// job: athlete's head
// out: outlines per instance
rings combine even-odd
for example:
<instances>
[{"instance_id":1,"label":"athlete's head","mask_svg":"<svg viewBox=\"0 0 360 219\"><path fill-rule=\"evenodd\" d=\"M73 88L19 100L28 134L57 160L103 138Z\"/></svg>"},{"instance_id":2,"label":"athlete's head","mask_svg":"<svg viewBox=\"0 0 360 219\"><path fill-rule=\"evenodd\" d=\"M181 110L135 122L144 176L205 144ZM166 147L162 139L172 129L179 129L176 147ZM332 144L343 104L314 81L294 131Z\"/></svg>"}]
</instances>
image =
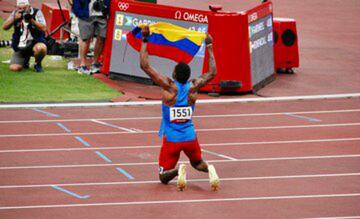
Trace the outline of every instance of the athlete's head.
<instances>
[{"instance_id":1,"label":"athlete's head","mask_svg":"<svg viewBox=\"0 0 360 219\"><path fill-rule=\"evenodd\" d=\"M175 67L173 73L173 78L177 81L183 84L185 84L188 80L189 79L191 74L191 71L190 66L183 62L179 62Z\"/></svg>"}]
</instances>

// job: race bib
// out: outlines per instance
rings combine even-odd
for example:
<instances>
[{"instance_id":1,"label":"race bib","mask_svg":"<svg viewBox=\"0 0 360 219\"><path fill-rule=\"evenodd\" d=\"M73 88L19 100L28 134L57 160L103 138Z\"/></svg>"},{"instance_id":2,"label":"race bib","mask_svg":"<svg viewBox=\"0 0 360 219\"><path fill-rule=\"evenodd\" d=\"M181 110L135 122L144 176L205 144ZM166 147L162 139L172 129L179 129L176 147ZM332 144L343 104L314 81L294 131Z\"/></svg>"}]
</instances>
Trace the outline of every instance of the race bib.
<instances>
[{"instance_id":1,"label":"race bib","mask_svg":"<svg viewBox=\"0 0 360 219\"><path fill-rule=\"evenodd\" d=\"M173 122L185 122L189 120L191 120L193 111L192 112L192 108L190 106L188 107L170 107L170 121Z\"/></svg>"}]
</instances>

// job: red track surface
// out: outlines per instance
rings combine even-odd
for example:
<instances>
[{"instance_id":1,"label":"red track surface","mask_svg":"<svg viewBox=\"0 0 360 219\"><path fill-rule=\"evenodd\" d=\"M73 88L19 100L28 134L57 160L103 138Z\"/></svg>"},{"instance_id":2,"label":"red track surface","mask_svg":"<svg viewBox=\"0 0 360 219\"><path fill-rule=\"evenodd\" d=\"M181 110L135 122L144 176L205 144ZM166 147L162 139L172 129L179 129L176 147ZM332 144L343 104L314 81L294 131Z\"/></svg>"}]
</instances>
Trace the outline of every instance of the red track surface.
<instances>
[{"instance_id":1,"label":"red track surface","mask_svg":"<svg viewBox=\"0 0 360 219\"><path fill-rule=\"evenodd\" d=\"M195 119L199 140L204 150L204 158L214 164L222 180L219 192L211 192L205 175L188 168L189 187L183 192L177 192L174 182L167 186L161 185L157 178L157 159L160 141L155 133L159 125L160 106L135 107L44 109L60 117L53 117L31 110L0 110L0 218L221 218L293 218L316 217L341 217L360 216L360 99L345 100L303 101L294 102L198 105ZM278 75L277 79L259 92L266 96L280 96L358 92L360 80L359 73L360 36L358 21L352 16L359 13L359 0L321 0L317 1L303 0L274 0L274 13L275 17L291 17L296 19L299 33L301 66L295 75ZM239 2L223 0L190 1L158 0L162 4L176 5L207 10L208 3L224 5L224 10L245 10L259 3L251 0ZM120 87L125 89L126 94L132 93L134 97L158 98L158 88L151 88L151 96L147 86L120 83ZM52 184L82 196L88 195L91 197L82 199L55 189ZM4 0L0 3L1 10L9 9L14 1ZM136 179L130 180L115 168L121 167ZM94 152L103 153L111 162L106 161ZM80 137L91 146L86 146L75 138ZM123 129L136 128L138 132L130 133ZM118 127L112 127L98 123L101 121ZM60 123L70 130L66 131L56 123ZM38 7L41 1L33 0ZM0 12L0 16L7 17L6 13ZM219 115L207 117L203 115Z\"/></svg>"},{"instance_id":2,"label":"red track surface","mask_svg":"<svg viewBox=\"0 0 360 219\"><path fill-rule=\"evenodd\" d=\"M335 100L233 104L198 104L195 122L198 132L198 136L204 150L203 155L205 159L214 164L221 178L221 189L217 192L210 191L206 175L188 168L189 186L184 192L177 192L175 182L167 186L160 184L157 178L157 159L160 142L155 133L159 125L160 106L96 108L44 109L50 115L32 110L2 110L0 116L0 218L206 218L289 218L360 216L360 99ZM90 195L82 199L50 187L56 185L81 196ZM129 179L118 171L119 166L135 178ZM91 146L86 146L74 137L80 137ZM94 152L100 152L111 161L107 161ZM181 160L186 162L186 157L182 156ZM60 122L66 129L59 127Z\"/></svg>"}]
</instances>

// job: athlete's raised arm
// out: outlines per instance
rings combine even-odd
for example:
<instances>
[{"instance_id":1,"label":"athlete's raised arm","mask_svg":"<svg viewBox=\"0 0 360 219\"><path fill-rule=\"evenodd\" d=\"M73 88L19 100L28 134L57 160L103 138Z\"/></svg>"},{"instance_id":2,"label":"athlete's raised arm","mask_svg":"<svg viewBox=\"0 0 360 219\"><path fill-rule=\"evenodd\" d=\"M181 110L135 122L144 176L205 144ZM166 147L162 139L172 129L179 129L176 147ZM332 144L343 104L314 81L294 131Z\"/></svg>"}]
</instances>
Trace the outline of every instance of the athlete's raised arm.
<instances>
[{"instance_id":1,"label":"athlete's raised arm","mask_svg":"<svg viewBox=\"0 0 360 219\"><path fill-rule=\"evenodd\" d=\"M165 90L170 90L172 81L171 80L171 79L161 74L154 69L150 64L148 58L147 45L148 37L150 33L149 27L145 25L142 29L142 33L143 41L141 46L140 55L140 66L143 71L157 84L163 88Z\"/></svg>"},{"instance_id":2,"label":"athlete's raised arm","mask_svg":"<svg viewBox=\"0 0 360 219\"><path fill-rule=\"evenodd\" d=\"M208 62L209 70L207 73L203 74L198 78L193 80L193 85L191 88L191 92L196 92L202 87L208 83L215 77L216 73L216 64L213 52L212 42L213 40L211 36L209 35L206 36L205 42L208 49L208 55L209 53Z\"/></svg>"}]
</instances>

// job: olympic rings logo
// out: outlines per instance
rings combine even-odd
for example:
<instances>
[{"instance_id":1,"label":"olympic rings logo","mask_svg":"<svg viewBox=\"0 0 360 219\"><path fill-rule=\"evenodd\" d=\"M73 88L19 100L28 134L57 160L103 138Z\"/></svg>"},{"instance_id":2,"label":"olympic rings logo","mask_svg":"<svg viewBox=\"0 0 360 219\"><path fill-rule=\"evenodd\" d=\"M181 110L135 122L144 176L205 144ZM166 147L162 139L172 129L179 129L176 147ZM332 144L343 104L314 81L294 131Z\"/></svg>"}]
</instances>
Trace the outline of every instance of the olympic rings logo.
<instances>
[{"instance_id":1,"label":"olympic rings logo","mask_svg":"<svg viewBox=\"0 0 360 219\"><path fill-rule=\"evenodd\" d=\"M129 3L123 2L119 2L118 5L119 10L124 11L126 11L129 7L130 6Z\"/></svg>"}]
</instances>

